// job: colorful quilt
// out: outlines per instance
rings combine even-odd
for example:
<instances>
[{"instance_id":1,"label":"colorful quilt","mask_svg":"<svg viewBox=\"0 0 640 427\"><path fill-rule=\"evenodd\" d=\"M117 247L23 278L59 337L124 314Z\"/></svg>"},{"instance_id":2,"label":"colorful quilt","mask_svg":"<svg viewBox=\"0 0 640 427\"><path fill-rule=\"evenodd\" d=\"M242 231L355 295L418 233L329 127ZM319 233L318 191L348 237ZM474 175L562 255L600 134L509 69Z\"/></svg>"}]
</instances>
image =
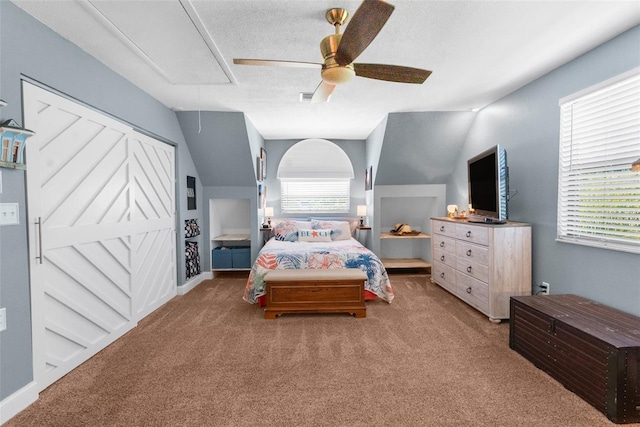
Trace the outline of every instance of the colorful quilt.
<instances>
[{"instance_id":1,"label":"colorful quilt","mask_svg":"<svg viewBox=\"0 0 640 427\"><path fill-rule=\"evenodd\" d=\"M257 303L257 299L266 293L264 277L269 270L282 269L323 269L346 268L359 268L367 273L368 278L365 284L365 289L373 293L382 299L390 303L394 296L387 272L379 258L353 238L349 240L343 240L323 242L300 242L280 241L273 239L269 240L261 250L250 272L243 298L246 302Z\"/></svg>"}]
</instances>

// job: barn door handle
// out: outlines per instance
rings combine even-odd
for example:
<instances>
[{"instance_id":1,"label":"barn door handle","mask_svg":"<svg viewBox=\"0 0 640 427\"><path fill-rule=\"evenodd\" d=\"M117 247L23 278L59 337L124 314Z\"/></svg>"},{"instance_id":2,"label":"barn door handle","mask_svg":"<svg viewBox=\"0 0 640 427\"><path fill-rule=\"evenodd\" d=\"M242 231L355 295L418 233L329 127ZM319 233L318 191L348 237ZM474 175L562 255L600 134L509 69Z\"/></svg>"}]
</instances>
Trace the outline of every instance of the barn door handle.
<instances>
[{"instance_id":1,"label":"barn door handle","mask_svg":"<svg viewBox=\"0 0 640 427\"><path fill-rule=\"evenodd\" d=\"M42 249L42 232L41 227L42 223L41 221L41 217L38 217L37 221L34 223L37 225L38 243L38 256L35 258L39 260L39 264L43 264Z\"/></svg>"}]
</instances>

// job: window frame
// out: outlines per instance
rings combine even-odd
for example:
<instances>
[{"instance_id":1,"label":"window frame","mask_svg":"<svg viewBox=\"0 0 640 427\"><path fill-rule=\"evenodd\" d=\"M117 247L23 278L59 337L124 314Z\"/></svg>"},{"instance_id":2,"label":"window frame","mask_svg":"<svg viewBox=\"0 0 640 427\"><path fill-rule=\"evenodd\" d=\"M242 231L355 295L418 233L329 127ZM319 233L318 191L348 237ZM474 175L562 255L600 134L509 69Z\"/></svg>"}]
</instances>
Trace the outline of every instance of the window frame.
<instances>
[{"instance_id":1,"label":"window frame","mask_svg":"<svg viewBox=\"0 0 640 427\"><path fill-rule=\"evenodd\" d=\"M299 214L341 214L350 212L351 186L351 179L346 178L324 179L308 179L280 178L281 196L281 212L288 215ZM332 198L340 198L341 203L329 203L321 200ZM314 187L323 186L326 188L315 188L320 192L326 194L326 196L312 194ZM332 193L330 191L332 186L337 190L343 190ZM301 199L297 201L291 199L297 196ZM295 195L290 195L291 190L295 190ZM294 208L296 204L299 208Z\"/></svg>"},{"instance_id":2,"label":"window frame","mask_svg":"<svg viewBox=\"0 0 640 427\"><path fill-rule=\"evenodd\" d=\"M639 67L563 98L559 102L560 110L559 161L558 184L557 241L640 254L640 172L631 171L631 163L640 157L640 67Z\"/></svg>"}]
</instances>

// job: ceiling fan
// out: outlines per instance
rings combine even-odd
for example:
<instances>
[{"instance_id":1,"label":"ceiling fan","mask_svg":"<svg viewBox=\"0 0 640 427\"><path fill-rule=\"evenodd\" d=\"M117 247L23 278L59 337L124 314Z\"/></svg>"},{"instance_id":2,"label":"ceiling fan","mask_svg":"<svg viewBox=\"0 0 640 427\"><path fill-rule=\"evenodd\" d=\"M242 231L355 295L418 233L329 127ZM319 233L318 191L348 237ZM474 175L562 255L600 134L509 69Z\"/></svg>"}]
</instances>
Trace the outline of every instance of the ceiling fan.
<instances>
[{"instance_id":1,"label":"ceiling fan","mask_svg":"<svg viewBox=\"0 0 640 427\"><path fill-rule=\"evenodd\" d=\"M421 84L429 77L431 71L410 67L382 64L355 63L353 62L366 48L373 40L381 30L394 10L394 6L381 0L364 0L353 16L344 33L340 35L340 28L349 18L349 12L341 8L334 8L327 11L325 16L328 22L335 27L335 33L324 38L319 45L325 63L253 59L234 59L234 64L308 68L320 68L322 81L316 89L311 99L312 103L327 102L337 85L349 82L356 76L393 82Z\"/></svg>"}]
</instances>

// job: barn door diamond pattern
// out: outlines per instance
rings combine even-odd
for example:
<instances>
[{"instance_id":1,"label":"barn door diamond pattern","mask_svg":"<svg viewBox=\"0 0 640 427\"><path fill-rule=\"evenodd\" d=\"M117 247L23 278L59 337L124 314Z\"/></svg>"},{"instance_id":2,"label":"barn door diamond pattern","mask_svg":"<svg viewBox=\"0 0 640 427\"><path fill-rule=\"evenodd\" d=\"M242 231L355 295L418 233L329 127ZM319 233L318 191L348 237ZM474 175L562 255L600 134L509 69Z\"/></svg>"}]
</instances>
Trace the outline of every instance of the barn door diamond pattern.
<instances>
[{"instance_id":1,"label":"barn door diamond pattern","mask_svg":"<svg viewBox=\"0 0 640 427\"><path fill-rule=\"evenodd\" d=\"M34 348L34 359L44 365L36 368L36 380L43 389L134 327L138 320L173 297L176 291L175 250L174 148L134 131L129 127L104 115L32 85L24 83L25 124L36 132L28 147L28 182L30 217L41 217L42 264L32 262L32 289L34 305L34 339L42 348ZM44 352L42 358L35 355L38 350Z\"/></svg>"},{"instance_id":2,"label":"barn door diamond pattern","mask_svg":"<svg viewBox=\"0 0 640 427\"><path fill-rule=\"evenodd\" d=\"M137 321L176 295L175 246L175 233L174 210L174 149L142 134L137 133L130 139L132 151L131 169L133 178L132 220L143 228L132 236L133 257L134 261L133 283L135 284L134 295L134 308Z\"/></svg>"}]
</instances>

